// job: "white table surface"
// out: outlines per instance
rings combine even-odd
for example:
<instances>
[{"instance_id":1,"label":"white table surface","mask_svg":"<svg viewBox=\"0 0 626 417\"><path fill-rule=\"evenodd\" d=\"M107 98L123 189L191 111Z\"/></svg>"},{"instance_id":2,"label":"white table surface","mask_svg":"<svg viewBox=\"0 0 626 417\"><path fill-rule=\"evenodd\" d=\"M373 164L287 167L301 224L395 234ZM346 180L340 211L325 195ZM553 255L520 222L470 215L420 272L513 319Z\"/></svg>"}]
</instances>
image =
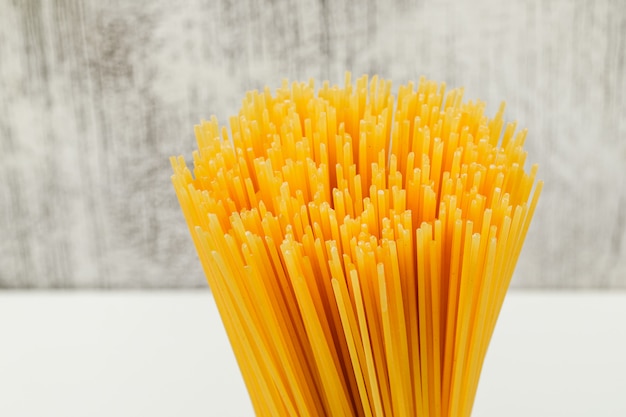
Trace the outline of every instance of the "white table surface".
<instances>
[{"instance_id":1,"label":"white table surface","mask_svg":"<svg viewBox=\"0 0 626 417\"><path fill-rule=\"evenodd\" d=\"M56 292L0 292L0 416L12 417L35 416L92 417L159 416L253 416L253 411L209 291L189 292ZM582 416L626 416L626 293L546 293L513 291L508 296L485 363L473 417Z\"/></svg>"}]
</instances>

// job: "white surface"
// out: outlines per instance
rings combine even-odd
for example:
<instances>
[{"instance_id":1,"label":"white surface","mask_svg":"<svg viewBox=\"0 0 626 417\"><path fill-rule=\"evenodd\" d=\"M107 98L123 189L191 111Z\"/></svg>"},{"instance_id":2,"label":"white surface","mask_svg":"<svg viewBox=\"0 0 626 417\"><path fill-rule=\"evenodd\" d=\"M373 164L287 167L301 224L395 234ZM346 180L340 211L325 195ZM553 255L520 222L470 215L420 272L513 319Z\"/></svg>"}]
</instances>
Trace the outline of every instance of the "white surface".
<instances>
[{"instance_id":1,"label":"white surface","mask_svg":"<svg viewBox=\"0 0 626 417\"><path fill-rule=\"evenodd\" d=\"M0 416L77 416L152 416L253 416L252 410L210 293L196 292L116 293L0 293ZM488 354L474 411L473 417L560 416L626 416L626 330L626 294L554 293L513 292L508 296Z\"/></svg>"}]
</instances>

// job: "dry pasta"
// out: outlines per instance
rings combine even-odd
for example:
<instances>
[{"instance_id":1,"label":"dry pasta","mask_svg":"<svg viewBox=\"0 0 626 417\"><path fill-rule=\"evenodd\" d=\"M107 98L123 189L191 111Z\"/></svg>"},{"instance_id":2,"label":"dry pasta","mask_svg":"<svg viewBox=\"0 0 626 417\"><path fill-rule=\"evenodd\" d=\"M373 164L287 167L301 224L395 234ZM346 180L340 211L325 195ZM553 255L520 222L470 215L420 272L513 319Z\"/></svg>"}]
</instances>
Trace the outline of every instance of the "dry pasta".
<instances>
[{"instance_id":1,"label":"dry pasta","mask_svg":"<svg viewBox=\"0 0 626 417\"><path fill-rule=\"evenodd\" d=\"M269 89L247 92L238 115L230 118L228 127L219 125L215 117L195 127L198 149L193 152L193 173L182 157L172 158L173 184L256 412L257 416L470 416L485 354L543 184L535 179L537 166L525 171L524 130L516 130L515 123L504 124L503 104L492 119L484 115L484 102L464 102L462 88L445 92L445 85L423 79L400 87L394 97L390 81L364 76L353 82L348 72L343 88L325 82L316 90L314 82L284 82L273 95Z\"/></svg>"}]
</instances>

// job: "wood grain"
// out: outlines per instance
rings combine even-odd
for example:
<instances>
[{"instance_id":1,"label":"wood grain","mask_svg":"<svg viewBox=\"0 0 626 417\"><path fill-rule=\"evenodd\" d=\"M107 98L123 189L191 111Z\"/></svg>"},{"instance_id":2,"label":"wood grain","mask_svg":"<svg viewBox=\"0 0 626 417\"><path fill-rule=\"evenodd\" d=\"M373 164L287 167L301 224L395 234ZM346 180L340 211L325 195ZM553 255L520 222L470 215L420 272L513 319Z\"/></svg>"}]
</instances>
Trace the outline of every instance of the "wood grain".
<instances>
[{"instance_id":1,"label":"wood grain","mask_svg":"<svg viewBox=\"0 0 626 417\"><path fill-rule=\"evenodd\" d=\"M170 183L169 155L184 154L188 159L194 146L193 124L215 113L223 122L235 110L246 89L277 86L282 78L343 80L344 71L378 73L399 83L425 75L453 86L465 86L467 97L485 99L492 114L503 98L508 102L507 115L529 129L527 144L529 160L539 162L546 187L513 284L520 287L571 288L626 288L626 9L622 1L495 1L458 2L433 0L381 2L268 0L124 1L0 1L0 262L0 288L144 288L205 287L204 279Z\"/></svg>"}]
</instances>

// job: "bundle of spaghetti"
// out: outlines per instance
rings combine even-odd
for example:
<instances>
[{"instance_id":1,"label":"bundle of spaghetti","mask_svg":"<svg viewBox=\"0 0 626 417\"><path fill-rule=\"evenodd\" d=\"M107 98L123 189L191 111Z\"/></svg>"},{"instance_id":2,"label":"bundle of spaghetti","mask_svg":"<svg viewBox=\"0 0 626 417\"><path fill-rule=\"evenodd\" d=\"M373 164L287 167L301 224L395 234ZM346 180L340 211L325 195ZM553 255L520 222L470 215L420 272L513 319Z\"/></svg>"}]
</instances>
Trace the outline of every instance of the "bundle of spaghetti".
<instances>
[{"instance_id":1,"label":"bundle of spaghetti","mask_svg":"<svg viewBox=\"0 0 626 417\"><path fill-rule=\"evenodd\" d=\"M348 72L343 88L325 82L317 91L313 82L284 82L273 95L270 90L247 92L238 115L230 118L228 127L219 125L215 116L195 127L198 149L193 152L193 173L181 157L171 159L174 187L257 415L262 416L427 416L461 417L470 415L485 354L543 185L536 178L537 166L525 171L525 130L516 131L516 123L504 124L504 104L492 119L486 117L484 102L464 102L462 88L446 92L445 85L424 79L398 87L396 98L390 81L364 76L353 82Z\"/></svg>"}]
</instances>

